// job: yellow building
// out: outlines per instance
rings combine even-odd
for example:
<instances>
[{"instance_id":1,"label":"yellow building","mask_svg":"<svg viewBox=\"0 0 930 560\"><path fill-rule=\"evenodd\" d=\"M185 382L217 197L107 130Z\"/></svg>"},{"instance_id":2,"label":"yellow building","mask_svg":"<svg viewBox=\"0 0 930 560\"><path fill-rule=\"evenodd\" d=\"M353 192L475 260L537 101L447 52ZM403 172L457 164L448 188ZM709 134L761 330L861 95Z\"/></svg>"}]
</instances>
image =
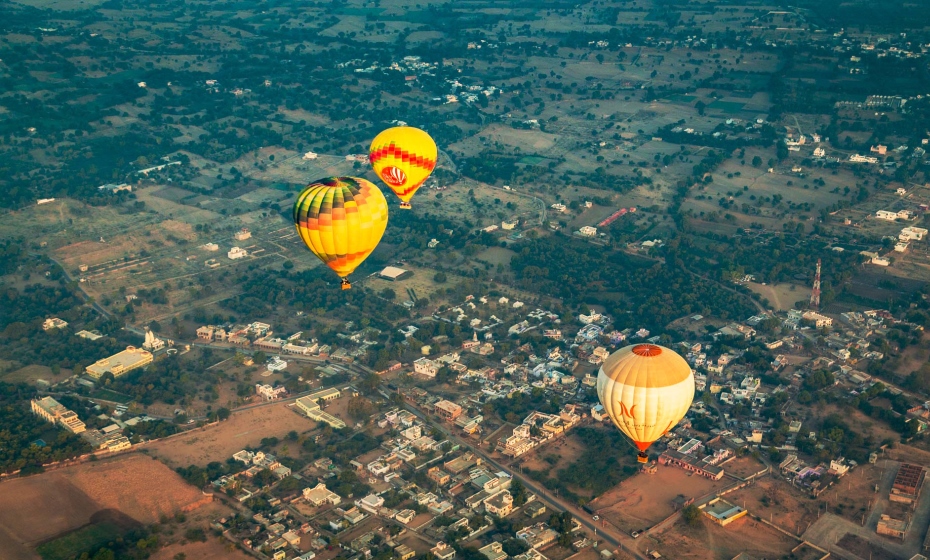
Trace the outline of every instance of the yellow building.
<instances>
[{"instance_id":1,"label":"yellow building","mask_svg":"<svg viewBox=\"0 0 930 560\"><path fill-rule=\"evenodd\" d=\"M124 350L108 358L100 360L86 368L87 374L92 377L98 379L108 372L112 373L114 377L118 377L134 369L146 366L153 362L153 355L148 351L131 346L129 346Z\"/></svg>"},{"instance_id":2,"label":"yellow building","mask_svg":"<svg viewBox=\"0 0 930 560\"><path fill-rule=\"evenodd\" d=\"M324 422L337 429L345 428L346 424L338 418L322 410L319 404L319 400L326 401L337 399L341 396L341 392L337 389L333 388L328 388L297 399L295 403L298 409L302 410L309 418L319 422Z\"/></svg>"},{"instance_id":3,"label":"yellow building","mask_svg":"<svg viewBox=\"0 0 930 560\"><path fill-rule=\"evenodd\" d=\"M52 397L45 397L40 400L31 400L31 408L34 413L51 423L60 425L72 433L77 434L85 431L86 427L76 414L62 405Z\"/></svg>"}]
</instances>

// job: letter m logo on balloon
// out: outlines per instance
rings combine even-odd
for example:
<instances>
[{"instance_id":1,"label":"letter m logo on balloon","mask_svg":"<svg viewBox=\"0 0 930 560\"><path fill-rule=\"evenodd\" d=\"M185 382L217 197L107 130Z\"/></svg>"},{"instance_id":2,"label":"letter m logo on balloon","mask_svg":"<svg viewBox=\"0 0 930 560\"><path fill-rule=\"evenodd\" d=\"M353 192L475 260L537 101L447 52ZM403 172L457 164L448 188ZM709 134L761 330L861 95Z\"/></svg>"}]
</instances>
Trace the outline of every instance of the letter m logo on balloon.
<instances>
[{"instance_id":1,"label":"letter m logo on balloon","mask_svg":"<svg viewBox=\"0 0 930 560\"><path fill-rule=\"evenodd\" d=\"M628 408L623 402L619 402L620 411L622 417L626 417L632 419L634 418L636 404Z\"/></svg>"}]
</instances>

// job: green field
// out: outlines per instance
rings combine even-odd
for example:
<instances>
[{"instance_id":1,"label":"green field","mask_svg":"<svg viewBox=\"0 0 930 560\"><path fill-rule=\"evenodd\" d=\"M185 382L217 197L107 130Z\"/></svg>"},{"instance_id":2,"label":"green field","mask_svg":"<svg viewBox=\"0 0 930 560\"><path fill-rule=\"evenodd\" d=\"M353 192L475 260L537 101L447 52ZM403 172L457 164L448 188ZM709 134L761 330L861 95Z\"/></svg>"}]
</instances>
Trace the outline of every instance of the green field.
<instances>
[{"instance_id":1,"label":"green field","mask_svg":"<svg viewBox=\"0 0 930 560\"><path fill-rule=\"evenodd\" d=\"M544 163L548 159L543 157L534 155L532 156L525 156L520 159L519 163L527 165L539 165Z\"/></svg>"},{"instance_id":2,"label":"green field","mask_svg":"<svg viewBox=\"0 0 930 560\"><path fill-rule=\"evenodd\" d=\"M100 523L86 526L54 540L39 545L36 549L43 560L70 560L79 556L85 552L91 551L116 539L122 534L122 530L116 525L109 523Z\"/></svg>"},{"instance_id":3,"label":"green field","mask_svg":"<svg viewBox=\"0 0 930 560\"><path fill-rule=\"evenodd\" d=\"M743 108L745 104L744 103L727 101L717 100L708 105L708 108L720 110L726 113L735 113L740 112Z\"/></svg>"}]
</instances>

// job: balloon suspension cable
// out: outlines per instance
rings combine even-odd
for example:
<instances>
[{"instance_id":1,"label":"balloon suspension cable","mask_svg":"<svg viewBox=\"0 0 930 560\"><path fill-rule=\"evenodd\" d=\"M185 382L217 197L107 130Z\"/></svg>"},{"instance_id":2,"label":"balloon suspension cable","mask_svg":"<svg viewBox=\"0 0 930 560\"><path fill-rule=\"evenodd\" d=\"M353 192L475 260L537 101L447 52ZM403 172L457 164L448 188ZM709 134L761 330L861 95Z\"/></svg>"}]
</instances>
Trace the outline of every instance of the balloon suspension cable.
<instances>
[{"instance_id":1,"label":"balloon suspension cable","mask_svg":"<svg viewBox=\"0 0 930 560\"><path fill-rule=\"evenodd\" d=\"M648 463L648 455L644 452L639 452L637 456L637 461L640 463Z\"/></svg>"},{"instance_id":2,"label":"balloon suspension cable","mask_svg":"<svg viewBox=\"0 0 930 560\"><path fill-rule=\"evenodd\" d=\"M403 209L411 209L411 204L408 202L401 202L400 204L400 208Z\"/></svg>"},{"instance_id":3,"label":"balloon suspension cable","mask_svg":"<svg viewBox=\"0 0 930 560\"><path fill-rule=\"evenodd\" d=\"M352 287L351 286L350 282L345 278L343 278L341 282L341 289L344 290L348 290Z\"/></svg>"}]
</instances>

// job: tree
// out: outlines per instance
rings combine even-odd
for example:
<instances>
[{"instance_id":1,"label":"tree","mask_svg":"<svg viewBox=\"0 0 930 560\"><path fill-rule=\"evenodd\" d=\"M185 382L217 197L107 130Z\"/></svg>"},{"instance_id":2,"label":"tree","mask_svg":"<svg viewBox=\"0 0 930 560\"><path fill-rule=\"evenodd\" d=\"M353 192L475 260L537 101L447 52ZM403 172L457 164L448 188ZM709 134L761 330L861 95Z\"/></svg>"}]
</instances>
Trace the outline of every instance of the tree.
<instances>
[{"instance_id":1,"label":"tree","mask_svg":"<svg viewBox=\"0 0 930 560\"><path fill-rule=\"evenodd\" d=\"M265 364L267 360L267 356L265 352L261 351L256 351L252 356L254 364Z\"/></svg>"},{"instance_id":2,"label":"tree","mask_svg":"<svg viewBox=\"0 0 930 560\"><path fill-rule=\"evenodd\" d=\"M446 283L447 279L446 273L442 272L438 272L434 275L433 279L436 283L443 284L441 283Z\"/></svg>"},{"instance_id":3,"label":"tree","mask_svg":"<svg viewBox=\"0 0 930 560\"><path fill-rule=\"evenodd\" d=\"M753 157L752 162L752 166L757 168L761 166L762 164L762 158L758 155Z\"/></svg>"},{"instance_id":4,"label":"tree","mask_svg":"<svg viewBox=\"0 0 930 560\"><path fill-rule=\"evenodd\" d=\"M386 287L380 291L378 295L382 298L387 300L392 301L396 298L396 294L394 290L390 287Z\"/></svg>"},{"instance_id":5,"label":"tree","mask_svg":"<svg viewBox=\"0 0 930 560\"><path fill-rule=\"evenodd\" d=\"M691 526L699 525L702 511L698 507L693 504L690 504L683 509L682 512L683 517L686 523Z\"/></svg>"},{"instance_id":6,"label":"tree","mask_svg":"<svg viewBox=\"0 0 930 560\"><path fill-rule=\"evenodd\" d=\"M228 419L231 413L229 408L222 407L216 410L216 416L219 421L224 421Z\"/></svg>"},{"instance_id":7,"label":"tree","mask_svg":"<svg viewBox=\"0 0 930 560\"><path fill-rule=\"evenodd\" d=\"M510 492L513 497L513 503L514 507L521 507L526 503L527 497L527 490L519 479L514 478L511 483Z\"/></svg>"}]
</instances>

